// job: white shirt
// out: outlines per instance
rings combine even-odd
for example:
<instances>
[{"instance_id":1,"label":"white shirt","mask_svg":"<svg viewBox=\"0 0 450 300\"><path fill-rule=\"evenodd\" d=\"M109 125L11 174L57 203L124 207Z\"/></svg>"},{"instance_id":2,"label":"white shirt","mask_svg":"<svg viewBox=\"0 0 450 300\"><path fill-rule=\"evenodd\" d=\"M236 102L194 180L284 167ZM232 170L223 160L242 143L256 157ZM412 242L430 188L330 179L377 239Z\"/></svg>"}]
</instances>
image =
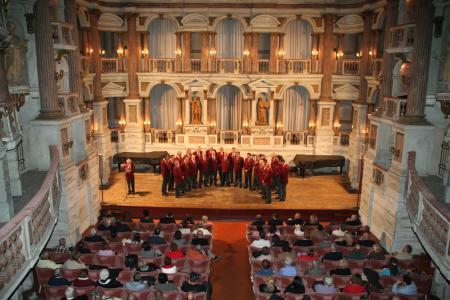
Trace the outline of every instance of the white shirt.
<instances>
[{"instance_id":1,"label":"white shirt","mask_svg":"<svg viewBox=\"0 0 450 300\"><path fill-rule=\"evenodd\" d=\"M257 248L269 247L270 249L271 245L271 244L269 240L261 239L257 240L256 240L251 243L251 246Z\"/></svg>"},{"instance_id":2,"label":"white shirt","mask_svg":"<svg viewBox=\"0 0 450 300\"><path fill-rule=\"evenodd\" d=\"M344 231L341 229L337 229L332 231L332 235L339 237L343 237L345 235L345 231Z\"/></svg>"},{"instance_id":3,"label":"white shirt","mask_svg":"<svg viewBox=\"0 0 450 300\"><path fill-rule=\"evenodd\" d=\"M161 269L162 273L169 274L176 274L177 272L177 267L174 265L173 267L169 268L162 267Z\"/></svg>"},{"instance_id":4,"label":"white shirt","mask_svg":"<svg viewBox=\"0 0 450 300\"><path fill-rule=\"evenodd\" d=\"M180 228L179 230L183 236L184 235L191 234L191 232L190 228Z\"/></svg>"},{"instance_id":5,"label":"white shirt","mask_svg":"<svg viewBox=\"0 0 450 300\"><path fill-rule=\"evenodd\" d=\"M196 234L198 230L199 231L203 231L202 232L204 236L209 236L211 235L210 231L204 228L199 228L195 230L194 229L193 234Z\"/></svg>"}]
</instances>

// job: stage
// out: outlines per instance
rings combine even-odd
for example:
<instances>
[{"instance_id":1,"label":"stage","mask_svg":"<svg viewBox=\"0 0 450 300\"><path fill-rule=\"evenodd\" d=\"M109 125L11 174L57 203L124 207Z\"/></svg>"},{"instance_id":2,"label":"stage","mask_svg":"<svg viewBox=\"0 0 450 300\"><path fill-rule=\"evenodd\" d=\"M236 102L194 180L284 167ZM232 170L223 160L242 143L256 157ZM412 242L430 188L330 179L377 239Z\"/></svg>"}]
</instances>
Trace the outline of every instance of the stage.
<instances>
[{"instance_id":1,"label":"stage","mask_svg":"<svg viewBox=\"0 0 450 300\"><path fill-rule=\"evenodd\" d=\"M173 211L178 218L187 213L197 215L207 214L213 219L231 219L235 220L252 218L256 213L263 212L264 216L271 214L274 210L279 211L284 215L290 215L296 210L307 214L316 213L327 219L340 219L355 211L358 195L348 192L345 187L346 181L345 175L336 174L311 176L304 178L290 177L287 187L287 202L279 202L275 200L270 204L265 204L258 193L236 187L210 187L193 190L181 198L175 198L173 192L167 197L161 196L161 176L154 176L152 172L135 173L136 195L127 195L124 173L115 171L111 174L110 186L103 191L103 208L115 211L130 212L133 217L141 217L143 207L148 207L155 217L168 211Z\"/></svg>"}]
</instances>

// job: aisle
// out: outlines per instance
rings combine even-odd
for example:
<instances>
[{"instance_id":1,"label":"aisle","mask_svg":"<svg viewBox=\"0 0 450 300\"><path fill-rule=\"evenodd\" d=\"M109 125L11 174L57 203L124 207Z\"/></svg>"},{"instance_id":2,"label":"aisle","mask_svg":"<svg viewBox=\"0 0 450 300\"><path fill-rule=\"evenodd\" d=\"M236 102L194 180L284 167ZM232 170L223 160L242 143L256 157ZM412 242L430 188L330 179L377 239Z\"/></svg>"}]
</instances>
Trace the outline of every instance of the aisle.
<instances>
[{"instance_id":1,"label":"aisle","mask_svg":"<svg viewBox=\"0 0 450 300\"><path fill-rule=\"evenodd\" d=\"M247 246L247 242L245 238L246 226L246 222L214 222L214 237L213 252L218 255L222 256L222 261L212 264L211 281L213 288L212 300L228 300L233 299L246 300L254 299L249 279L250 273L250 269L248 259Z\"/></svg>"}]
</instances>

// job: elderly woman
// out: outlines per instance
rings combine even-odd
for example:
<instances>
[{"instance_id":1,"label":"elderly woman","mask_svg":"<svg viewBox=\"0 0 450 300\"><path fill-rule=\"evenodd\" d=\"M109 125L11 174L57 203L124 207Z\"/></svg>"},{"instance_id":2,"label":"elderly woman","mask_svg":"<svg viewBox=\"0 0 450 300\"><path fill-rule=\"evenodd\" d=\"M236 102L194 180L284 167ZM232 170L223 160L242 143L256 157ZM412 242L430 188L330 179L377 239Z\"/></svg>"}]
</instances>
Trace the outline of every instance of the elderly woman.
<instances>
[{"instance_id":1,"label":"elderly woman","mask_svg":"<svg viewBox=\"0 0 450 300\"><path fill-rule=\"evenodd\" d=\"M102 269L99 274L99 278L96 284L97 287L106 288L117 288L122 287L122 284L118 281L116 279L110 278L109 270L107 269Z\"/></svg>"}]
</instances>

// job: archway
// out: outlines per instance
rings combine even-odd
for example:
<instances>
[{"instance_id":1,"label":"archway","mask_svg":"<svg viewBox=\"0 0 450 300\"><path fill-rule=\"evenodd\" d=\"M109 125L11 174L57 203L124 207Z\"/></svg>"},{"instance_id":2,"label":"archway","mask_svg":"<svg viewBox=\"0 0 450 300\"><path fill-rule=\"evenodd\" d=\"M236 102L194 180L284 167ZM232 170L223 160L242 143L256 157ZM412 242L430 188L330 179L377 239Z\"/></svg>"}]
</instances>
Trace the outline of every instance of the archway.
<instances>
[{"instance_id":1,"label":"archway","mask_svg":"<svg viewBox=\"0 0 450 300\"><path fill-rule=\"evenodd\" d=\"M150 94L150 120L151 128L160 129L176 129L177 105L177 95L175 90L170 86L166 84L157 84L151 89Z\"/></svg>"},{"instance_id":2,"label":"archway","mask_svg":"<svg viewBox=\"0 0 450 300\"><path fill-rule=\"evenodd\" d=\"M242 100L243 96L240 90L236 86L230 85L224 85L218 89L217 94L217 102L216 106L217 116L217 130L240 130L242 125Z\"/></svg>"}]
</instances>

